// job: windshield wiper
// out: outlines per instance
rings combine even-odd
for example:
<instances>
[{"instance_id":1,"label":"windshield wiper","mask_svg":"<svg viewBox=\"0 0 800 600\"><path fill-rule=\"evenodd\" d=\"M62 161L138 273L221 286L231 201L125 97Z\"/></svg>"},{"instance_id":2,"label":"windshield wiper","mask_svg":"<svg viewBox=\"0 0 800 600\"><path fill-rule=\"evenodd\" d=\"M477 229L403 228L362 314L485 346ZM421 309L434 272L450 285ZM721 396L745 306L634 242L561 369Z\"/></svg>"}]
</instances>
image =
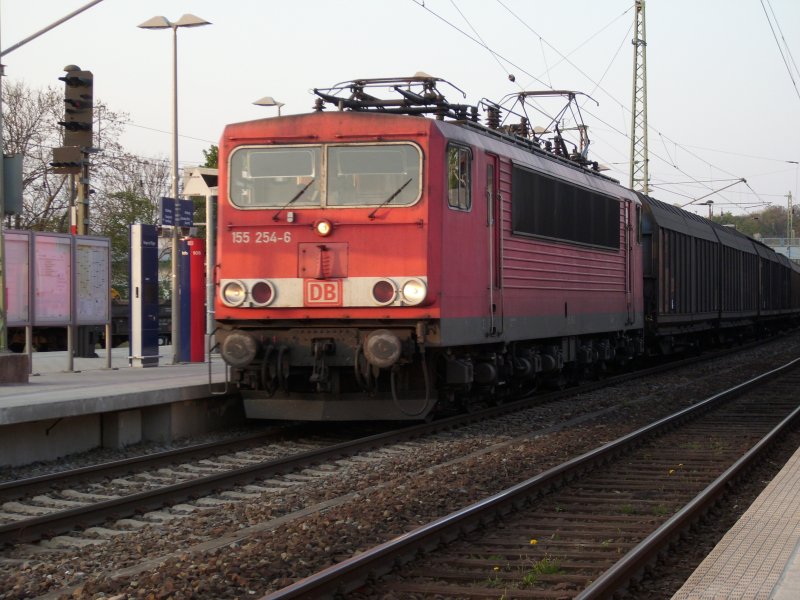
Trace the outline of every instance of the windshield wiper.
<instances>
[{"instance_id":1,"label":"windshield wiper","mask_svg":"<svg viewBox=\"0 0 800 600\"><path fill-rule=\"evenodd\" d=\"M315 180L313 177L304 187L300 190L283 206L273 215L273 221L278 221L279 214L303 195Z\"/></svg>"},{"instance_id":2,"label":"windshield wiper","mask_svg":"<svg viewBox=\"0 0 800 600\"><path fill-rule=\"evenodd\" d=\"M384 201L371 212L368 216L369 219L375 219L375 213L381 208L387 205L402 192L405 187L411 182L413 178L409 178L406 182L402 184L399 188Z\"/></svg>"}]
</instances>

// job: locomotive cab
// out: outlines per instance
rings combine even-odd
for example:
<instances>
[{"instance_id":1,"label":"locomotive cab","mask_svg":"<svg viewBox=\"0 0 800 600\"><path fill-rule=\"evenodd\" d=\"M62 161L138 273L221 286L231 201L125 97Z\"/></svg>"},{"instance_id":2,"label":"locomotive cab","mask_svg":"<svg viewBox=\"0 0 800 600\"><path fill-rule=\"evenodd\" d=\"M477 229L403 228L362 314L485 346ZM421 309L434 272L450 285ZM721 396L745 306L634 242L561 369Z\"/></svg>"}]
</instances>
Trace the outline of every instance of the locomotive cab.
<instances>
[{"instance_id":1,"label":"locomotive cab","mask_svg":"<svg viewBox=\"0 0 800 600\"><path fill-rule=\"evenodd\" d=\"M427 414L433 403L418 354L419 342L425 338L427 323L436 317L435 291L432 286L428 236L430 229L425 175L428 120L393 118L394 131L387 134L387 120L370 115L317 113L229 126L221 146L226 162L219 179L229 195L220 212L217 312L219 348L244 394L250 416L320 419L374 418L407 418ZM413 396L407 410L400 399L404 393Z\"/></svg>"}]
</instances>

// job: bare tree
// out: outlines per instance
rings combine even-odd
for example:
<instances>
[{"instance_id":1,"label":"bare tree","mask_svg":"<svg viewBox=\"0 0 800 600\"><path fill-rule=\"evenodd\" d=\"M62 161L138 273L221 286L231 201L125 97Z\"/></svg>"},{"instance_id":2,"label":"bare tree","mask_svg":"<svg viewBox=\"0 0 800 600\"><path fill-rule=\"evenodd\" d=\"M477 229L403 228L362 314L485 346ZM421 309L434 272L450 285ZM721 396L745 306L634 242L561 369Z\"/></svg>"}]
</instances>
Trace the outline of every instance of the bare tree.
<instances>
[{"instance_id":1,"label":"bare tree","mask_svg":"<svg viewBox=\"0 0 800 600\"><path fill-rule=\"evenodd\" d=\"M158 200L169 192L171 174L170 163L165 159L143 159L125 152L104 152L105 157L104 162L98 172L94 186L100 196L123 192L130 193L148 200L153 206L154 212L158 204Z\"/></svg>"},{"instance_id":2,"label":"bare tree","mask_svg":"<svg viewBox=\"0 0 800 600\"><path fill-rule=\"evenodd\" d=\"M157 223L158 198L167 194L170 187L171 168L167 160L143 160L123 152L118 154L109 153L97 179L95 193L92 197L92 231L111 239L112 253L112 284L125 298L127 286L128 258L130 250L128 241L129 225L136 223ZM168 244L159 244L159 262L163 261L171 252ZM168 290L167 274L160 275L161 289Z\"/></svg>"},{"instance_id":3,"label":"bare tree","mask_svg":"<svg viewBox=\"0 0 800 600\"><path fill-rule=\"evenodd\" d=\"M69 201L67 194L65 177L53 174L49 163L52 159L52 148L61 144L61 131L56 121L63 118L63 99L53 86L43 90L31 90L22 82L12 81L3 86L4 140L4 152L23 154L23 214L16 216L15 225L20 228L37 230L62 231Z\"/></svg>"},{"instance_id":4,"label":"bare tree","mask_svg":"<svg viewBox=\"0 0 800 600\"><path fill-rule=\"evenodd\" d=\"M14 224L16 228L44 231L67 231L69 226L69 210L72 193L69 184L69 176L54 173L50 163L52 159L52 149L63 144L63 128L57 123L64 120L64 108L63 91L51 86L45 89L33 90L20 81L10 81L3 86L4 140L4 152L23 154L23 213L15 217ZM111 111L104 103L96 100L94 108L94 145L106 151L91 154L92 183L114 172L116 161L109 158L120 154L124 151L118 141L127 120L127 115Z\"/></svg>"}]
</instances>

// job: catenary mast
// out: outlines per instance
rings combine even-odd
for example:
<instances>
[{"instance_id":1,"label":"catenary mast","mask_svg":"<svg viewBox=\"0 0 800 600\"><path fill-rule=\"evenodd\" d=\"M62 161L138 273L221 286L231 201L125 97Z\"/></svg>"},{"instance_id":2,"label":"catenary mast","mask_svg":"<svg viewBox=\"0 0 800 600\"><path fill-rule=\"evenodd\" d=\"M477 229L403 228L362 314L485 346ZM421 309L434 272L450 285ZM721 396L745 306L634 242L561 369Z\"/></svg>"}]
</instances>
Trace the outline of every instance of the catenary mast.
<instances>
[{"instance_id":1,"label":"catenary mast","mask_svg":"<svg viewBox=\"0 0 800 600\"><path fill-rule=\"evenodd\" d=\"M634 37L632 41L634 48L633 90L630 165L630 178L629 187L634 190L649 194L647 119L647 88L646 63L645 0L635 0L634 21Z\"/></svg>"}]
</instances>

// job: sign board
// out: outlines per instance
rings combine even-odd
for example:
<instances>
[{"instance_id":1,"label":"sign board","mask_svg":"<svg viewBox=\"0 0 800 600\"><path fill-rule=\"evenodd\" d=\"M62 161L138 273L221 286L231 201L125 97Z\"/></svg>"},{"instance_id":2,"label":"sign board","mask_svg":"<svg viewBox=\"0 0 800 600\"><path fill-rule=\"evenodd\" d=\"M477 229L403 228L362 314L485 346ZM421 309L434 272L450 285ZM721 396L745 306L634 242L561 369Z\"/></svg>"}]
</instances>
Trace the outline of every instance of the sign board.
<instances>
[{"instance_id":1,"label":"sign board","mask_svg":"<svg viewBox=\"0 0 800 600\"><path fill-rule=\"evenodd\" d=\"M176 202L174 198L165 197L161 197L159 201L159 208L160 222L162 226L174 226L176 218L175 210L176 208Z\"/></svg>"},{"instance_id":2,"label":"sign board","mask_svg":"<svg viewBox=\"0 0 800 600\"><path fill-rule=\"evenodd\" d=\"M193 221L194 205L192 200L179 200L177 201L178 225L181 227L193 227Z\"/></svg>"},{"instance_id":3,"label":"sign board","mask_svg":"<svg viewBox=\"0 0 800 600\"><path fill-rule=\"evenodd\" d=\"M135 224L130 226L130 288L131 292L130 311L131 334L129 349L129 359L132 367L147 367L158 366L159 359L158 348L159 321L158 316L158 240L155 226L144 224Z\"/></svg>"},{"instance_id":4,"label":"sign board","mask_svg":"<svg viewBox=\"0 0 800 600\"><path fill-rule=\"evenodd\" d=\"M75 242L75 261L76 325L101 325L107 323L110 319L110 240L105 238L76 237Z\"/></svg>"},{"instance_id":5,"label":"sign board","mask_svg":"<svg viewBox=\"0 0 800 600\"><path fill-rule=\"evenodd\" d=\"M193 226L194 203L190 200L185 200L166 197L161 197L159 201L159 208L160 222L162 226L170 226L189 227Z\"/></svg>"},{"instance_id":6,"label":"sign board","mask_svg":"<svg viewBox=\"0 0 800 600\"><path fill-rule=\"evenodd\" d=\"M34 298L33 325L71 325L72 271L72 237L68 235L42 233L34 236L34 269L33 280Z\"/></svg>"},{"instance_id":7,"label":"sign board","mask_svg":"<svg viewBox=\"0 0 800 600\"><path fill-rule=\"evenodd\" d=\"M7 309L7 325L11 327L20 327L30 325L32 318L30 309L31 303L30 293L31 289L30 255L31 247L31 237L29 232L8 230L4 232L5 240L6 275Z\"/></svg>"},{"instance_id":8,"label":"sign board","mask_svg":"<svg viewBox=\"0 0 800 600\"><path fill-rule=\"evenodd\" d=\"M198 238L188 238L187 243L189 253L190 285L188 294L191 298L190 323L191 338L189 344L190 352L189 361L194 362L204 362L205 356L206 338L205 334L206 328L205 322L207 311L205 299L206 289L206 280L205 261L206 257L205 240Z\"/></svg>"}]
</instances>

